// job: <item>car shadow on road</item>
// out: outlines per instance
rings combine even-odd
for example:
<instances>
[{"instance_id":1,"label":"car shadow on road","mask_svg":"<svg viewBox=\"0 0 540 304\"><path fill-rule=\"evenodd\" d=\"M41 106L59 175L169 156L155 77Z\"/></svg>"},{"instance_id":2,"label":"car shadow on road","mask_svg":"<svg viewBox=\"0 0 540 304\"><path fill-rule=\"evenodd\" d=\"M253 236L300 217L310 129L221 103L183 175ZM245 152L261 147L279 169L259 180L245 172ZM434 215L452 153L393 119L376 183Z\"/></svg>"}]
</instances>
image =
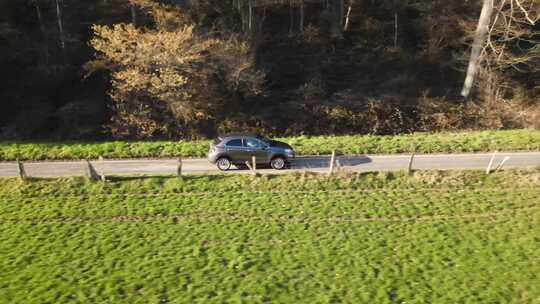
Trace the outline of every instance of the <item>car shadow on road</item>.
<instances>
[{"instance_id":1,"label":"car shadow on road","mask_svg":"<svg viewBox=\"0 0 540 304\"><path fill-rule=\"evenodd\" d=\"M294 160L290 166L294 169L321 169L330 167L331 157L329 156L314 156L312 157L301 157ZM337 156L336 159L336 164L342 167L350 167L370 163L372 162L371 158L364 156Z\"/></svg>"}]
</instances>

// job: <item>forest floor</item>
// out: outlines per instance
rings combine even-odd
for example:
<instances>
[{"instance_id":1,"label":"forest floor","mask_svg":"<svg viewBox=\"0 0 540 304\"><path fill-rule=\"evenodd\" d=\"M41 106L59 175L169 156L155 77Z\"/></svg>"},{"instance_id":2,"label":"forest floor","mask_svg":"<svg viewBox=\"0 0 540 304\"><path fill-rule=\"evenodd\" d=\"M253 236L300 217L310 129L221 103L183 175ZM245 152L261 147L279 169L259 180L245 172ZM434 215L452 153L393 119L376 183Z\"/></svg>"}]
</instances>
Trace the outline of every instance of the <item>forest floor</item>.
<instances>
[{"instance_id":1,"label":"forest floor","mask_svg":"<svg viewBox=\"0 0 540 304\"><path fill-rule=\"evenodd\" d=\"M495 150L504 151L540 151L540 130L522 129L520 130L486 131L477 131L450 133L419 133L390 136L356 135L340 136L303 136L277 139L291 144L295 149L298 155L329 155L334 150L341 154L348 155L373 154L389 154L414 152L421 153L490 152ZM179 157L188 158L205 157L211 141L117 141L95 142L71 142L49 143L25 142L0 142L0 161L27 160L65 160L96 159L101 156L109 159L132 158L168 158Z\"/></svg>"},{"instance_id":2,"label":"forest floor","mask_svg":"<svg viewBox=\"0 0 540 304\"><path fill-rule=\"evenodd\" d=\"M242 175L201 175L178 178L117 178L106 183L92 182L79 178L22 181L6 178L0 185L0 303L195 303L250 302L325 303L329 302L374 303L536 303L540 297L540 170L498 172L490 175L475 171L441 172L339 174L333 177L311 174L266 175L256 179Z\"/></svg>"}]
</instances>

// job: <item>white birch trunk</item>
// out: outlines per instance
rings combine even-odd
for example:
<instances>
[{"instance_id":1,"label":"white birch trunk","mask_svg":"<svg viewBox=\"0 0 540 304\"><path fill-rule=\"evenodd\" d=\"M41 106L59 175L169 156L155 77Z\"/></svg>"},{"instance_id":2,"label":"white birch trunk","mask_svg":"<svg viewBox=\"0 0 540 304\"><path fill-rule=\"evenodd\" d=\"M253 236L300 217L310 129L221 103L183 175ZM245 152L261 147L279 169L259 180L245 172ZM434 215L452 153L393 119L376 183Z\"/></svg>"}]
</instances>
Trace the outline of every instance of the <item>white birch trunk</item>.
<instances>
[{"instance_id":1,"label":"white birch trunk","mask_svg":"<svg viewBox=\"0 0 540 304\"><path fill-rule=\"evenodd\" d=\"M484 45L486 41L490 22L491 18L494 8L494 0L483 0L483 5L482 10L477 27L473 44L466 77L462 90L461 94L465 99L469 98L479 66L480 62L480 56Z\"/></svg>"},{"instance_id":2,"label":"white birch trunk","mask_svg":"<svg viewBox=\"0 0 540 304\"><path fill-rule=\"evenodd\" d=\"M352 7L354 2L354 0L350 0L346 16L344 27L344 31L347 31L349 27L350 21L350 16L352 11Z\"/></svg>"}]
</instances>

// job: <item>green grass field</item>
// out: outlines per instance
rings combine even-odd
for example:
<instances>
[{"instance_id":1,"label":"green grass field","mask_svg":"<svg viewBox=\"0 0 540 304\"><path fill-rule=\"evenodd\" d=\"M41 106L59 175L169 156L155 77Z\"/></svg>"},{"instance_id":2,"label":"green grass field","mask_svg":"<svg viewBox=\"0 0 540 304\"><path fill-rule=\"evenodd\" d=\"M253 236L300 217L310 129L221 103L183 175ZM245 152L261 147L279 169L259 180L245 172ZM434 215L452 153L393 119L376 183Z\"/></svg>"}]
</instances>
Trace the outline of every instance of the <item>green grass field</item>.
<instances>
[{"instance_id":1,"label":"green grass field","mask_svg":"<svg viewBox=\"0 0 540 304\"><path fill-rule=\"evenodd\" d=\"M104 183L92 183L82 179L36 180L24 183L14 179L1 180L0 188L0 303L344 303L540 303L540 170L501 172L487 176L479 172L416 172L411 177L403 173L383 173L343 175L330 179L315 175L264 176L256 179L246 176L193 176L180 180L173 178L123 178Z\"/></svg>"},{"instance_id":2,"label":"green grass field","mask_svg":"<svg viewBox=\"0 0 540 304\"><path fill-rule=\"evenodd\" d=\"M417 133L408 135L386 136L372 136L368 135L348 136L293 137L280 139L292 144L300 155L316 155L329 154L334 150L347 154L385 154L410 152L429 153L476 152L499 150L514 151L512 150L535 151L540 151L540 130L508 130L506 131L487 131L452 133L437 133L433 134ZM169 157L202 157L206 155L210 141L187 142L149 141L112 141L96 143L12 143L8 142L0 143L0 161L25 160L59 160L82 159L86 158L95 159L101 156L108 158L146 158Z\"/></svg>"}]
</instances>

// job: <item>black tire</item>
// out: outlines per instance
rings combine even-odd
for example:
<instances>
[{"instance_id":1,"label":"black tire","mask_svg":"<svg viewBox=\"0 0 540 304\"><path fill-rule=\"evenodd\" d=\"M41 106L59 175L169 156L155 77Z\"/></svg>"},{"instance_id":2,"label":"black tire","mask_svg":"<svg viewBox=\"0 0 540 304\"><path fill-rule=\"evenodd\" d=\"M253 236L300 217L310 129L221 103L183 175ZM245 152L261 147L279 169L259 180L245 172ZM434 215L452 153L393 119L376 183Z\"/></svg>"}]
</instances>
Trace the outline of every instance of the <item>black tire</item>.
<instances>
[{"instance_id":1,"label":"black tire","mask_svg":"<svg viewBox=\"0 0 540 304\"><path fill-rule=\"evenodd\" d=\"M278 157L273 158L270 163L271 167L276 170L282 170L286 168L287 167L287 163L285 158L281 156L276 156Z\"/></svg>"},{"instance_id":2,"label":"black tire","mask_svg":"<svg viewBox=\"0 0 540 304\"><path fill-rule=\"evenodd\" d=\"M225 171L229 170L232 164L230 160L226 157L220 157L216 162L216 164L217 168L221 171Z\"/></svg>"}]
</instances>

